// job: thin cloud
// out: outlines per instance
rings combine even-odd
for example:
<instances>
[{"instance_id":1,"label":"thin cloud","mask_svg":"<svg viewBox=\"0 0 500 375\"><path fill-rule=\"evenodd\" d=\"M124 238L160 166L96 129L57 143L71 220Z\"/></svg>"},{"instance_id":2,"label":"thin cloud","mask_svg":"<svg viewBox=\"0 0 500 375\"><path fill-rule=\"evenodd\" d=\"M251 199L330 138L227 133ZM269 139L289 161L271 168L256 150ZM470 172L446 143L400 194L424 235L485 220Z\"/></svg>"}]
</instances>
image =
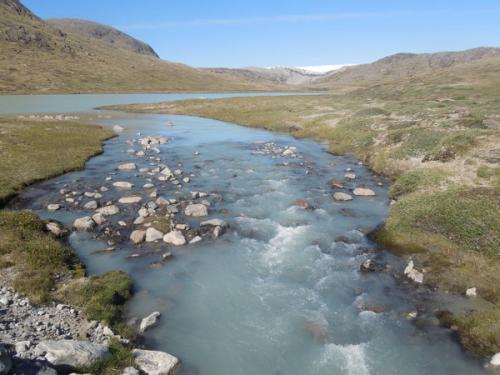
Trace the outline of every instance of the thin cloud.
<instances>
[{"instance_id":1,"label":"thin cloud","mask_svg":"<svg viewBox=\"0 0 500 375\"><path fill-rule=\"evenodd\" d=\"M228 26L233 25L240 26L271 23L296 23L319 22L326 22L340 20L356 19L385 18L430 15L437 15L437 12L424 12L400 11L398 12L367 12L345 13L324 14L302 15L282 15L267 17L237 18L220 19L216 18L187 20L185 21L167 21L159 23L154 23L129 25L118 27L122 29L133 30L150 30L186 27Z\"/></svg>"}]
</instances>

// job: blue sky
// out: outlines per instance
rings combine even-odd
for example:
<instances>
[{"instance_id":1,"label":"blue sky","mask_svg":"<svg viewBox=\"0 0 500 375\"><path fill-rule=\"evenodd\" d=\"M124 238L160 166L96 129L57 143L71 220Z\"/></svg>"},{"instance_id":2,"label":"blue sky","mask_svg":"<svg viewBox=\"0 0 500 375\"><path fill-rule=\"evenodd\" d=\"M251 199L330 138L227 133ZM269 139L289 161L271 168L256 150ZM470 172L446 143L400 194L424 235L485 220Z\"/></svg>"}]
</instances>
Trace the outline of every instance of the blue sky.
<instances>
[{"instance_id":1,"label":"blue sky","mask_svg":"<svg viewBox=\"0 0 500 375\"><path fill-rule=\"evenodd\" d=\"M361 63L370 62L387 55L399 52L427 52L465 49L480 46L500 46L500 0L401 0L397 1L357 0L255 0L247 1L225 0L104 0L67 1L61 0L22 0L22 2L42 18L82 18L114 26L152 45L162 58L195 66L292 66Z\"/></svg>"}]
</instances>

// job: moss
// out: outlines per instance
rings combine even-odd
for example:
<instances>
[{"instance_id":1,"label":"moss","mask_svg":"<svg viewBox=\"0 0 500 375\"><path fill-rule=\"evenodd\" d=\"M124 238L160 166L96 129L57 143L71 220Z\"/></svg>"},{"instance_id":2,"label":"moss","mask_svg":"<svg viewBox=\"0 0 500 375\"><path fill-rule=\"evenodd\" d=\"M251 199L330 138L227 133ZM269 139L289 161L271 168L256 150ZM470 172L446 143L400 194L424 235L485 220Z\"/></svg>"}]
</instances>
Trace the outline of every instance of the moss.
<instances>
[{"instance_id":1,"label":"moss","mask_svg":"<svg viewBox=\"0 0 500 375\"><path fill-rule=\"evenodd\" d=\"M461 132L459 133L454 133L443 137L435 147L425 156L424 161L439 161L444 162L452 160L458 156L463 154L477 144L476 137L477 139L477 134Z\"/></svg>"},{"instance_id":2,"label":"moss","mask_svg":"<svg viewBox=\"0 0 500 375\"><path fill-rule=\"evenodd\" d=\"M36 302L44 302L49 299L51 291L55 284L57 276L69 275L81 266L72 251L44 231L44 223L37 215L26 211L5 211L0 211L0 253L3 259L8 261L4 265L14 265L16 269L16 277L14 281L15 288L20 292L25 294L32 300Z\"/></svg>"},{"instance_id":3,"label":"moss","mask_svg":"<svg viewBox=\"0 0 500 375\"><path fill-rule=\"evenodd\" d=\"M448 177L450 173L446 170L441 168L422 168L402 174L392 186L389 192L390 198L395 199L403 195L418 191L430 187L435 187Z\"/></svg>"},{"instance_id":4,"label":"moss","mask_svg":"<svg viewBox=\"0 0 500 375\"><path fill-rule=\"evenodd\" d=\"M457 326L460 333L460 340L465 349L484 357L490 356L500 351L500 308L493 308L488 310L474 311L464 316L451 316L450 321Z\"/></svg>"},{"instance_id":5,"label":"moss","mask_svg":"<svg viewBox=\"0 0 500 375\"><path fill-rule=\"evenodd\" d=\"M400 129L389 133L389 139L396 140L400 139L401 144L392 154L393 157L397 159L404 159L410 157L424 157L435 148L446 134L440 131L422 128L414 128L412 129Z\"/></svg>"},{"instance_id":6,"label":"moss","mask_svg":"<svg viewBox=\"0 0 500 375\"><path fill-rule=\"evenodd\" d=\"M143 229L147 229L148 227L152 227L158 230L163 233L166 233L170 232L170 219L167 217L145 217L142 225Z\"/></svg>"},{"instance_id":7,"label":"moss","mask_svg":"<svg viewBox=\"0 0 500 375\"><path fill-rule=\"evenodd\" d=\"M28 184L83 167L86 160L90 157L102 151L101 142L112 136L112 132L101 127L65 121L47 121L23 120L8 118L0 118L0 133L2 133L2 146L0 150L0 206Z\"/></svg>"}]
</instances>

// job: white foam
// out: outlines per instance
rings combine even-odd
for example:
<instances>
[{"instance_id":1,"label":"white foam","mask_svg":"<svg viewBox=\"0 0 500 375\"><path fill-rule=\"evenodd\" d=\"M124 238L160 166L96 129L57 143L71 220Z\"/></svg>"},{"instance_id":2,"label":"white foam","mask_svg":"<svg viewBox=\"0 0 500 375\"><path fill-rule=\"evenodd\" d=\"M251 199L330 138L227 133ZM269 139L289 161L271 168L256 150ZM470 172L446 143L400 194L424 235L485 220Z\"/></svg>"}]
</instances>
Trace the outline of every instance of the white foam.
<instances>
[{"instance_id":1,"label":"white foam","mask_svg":"<svg viewBox=\"0 0 500 375\"><path fill-rule=\"evenodd\" d=\"M315 364L318 370L331 368L331 373L335 373L334 369L338 368L349 375L369 375L370 373L367 363L366 364L365 344L352 345L348 345L326 344L324 350L319 360Z\"/></svg>"}]
</instances>

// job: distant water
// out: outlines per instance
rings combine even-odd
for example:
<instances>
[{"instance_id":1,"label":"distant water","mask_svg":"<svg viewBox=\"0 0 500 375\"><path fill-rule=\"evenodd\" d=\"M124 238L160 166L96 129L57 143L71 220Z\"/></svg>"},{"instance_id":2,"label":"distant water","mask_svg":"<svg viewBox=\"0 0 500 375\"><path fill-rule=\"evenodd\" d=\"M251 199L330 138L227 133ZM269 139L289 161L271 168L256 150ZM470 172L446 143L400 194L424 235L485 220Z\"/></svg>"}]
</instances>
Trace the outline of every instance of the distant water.
<instances>
[{"instance_id":1,"label":"distant water","mask_svg":"<svg viewBox=\"0 0 500 375\"><path fill-rule=\"evenodd\" d=\"M211 217L224 218L230 225L230 230L221 238L174 249L161 245L145 246L139 251L125 241L112 253L94 253L108 246L92 234L71 235L71 243L93 273L122 268L133 275L137 292L129 307L128 315L141 317L156 310L162 312L161 325L147 332L146 341L149 347L170 352L183 360L183 374L218 375L338 375L342 374L407 375L466 375L485 374L480 365L462 353L447 331L436 327L430 315L417 324L406 319L407 312L416 310L411 291L399 286L388 273L366 274L359 273L359 266L365 259L375 257L402 267L398 260L378 251L357 229L372 228L384 221L388 208L387 183L350 158L329 155L321 144L212 120L183 116L151 115L122 115L109 112L111 118L95 120L108 127L118 123L127 129L122 135L107 142L103 154L89 161L84 171L68 174L26 189L22 196L26 205L45 217L54 217L69 224L74 218L89 213L84 211L50 213L44 210L47 203L59 200L58 190L65 185L91 190L106 184L105 179L121 163L133 160L143 167L153 161L128 156L125 140L139 132L154 135L163 134L172 138L172 142L161 147L160 159L174 170L179 164L185 173L192 173L191 181L180 190L184 196L191 191L204 191L219 194L222 199L211 198ZM358 198L351 202L337 203L332 199L328 179L342 179L346 168L352 168L357 176L355 184L362 184L376 191L377 197ZM31 97L24 102L18 97L16 107L31 112L45 103L48 112L77 111L79 106L70 98L58 106L58 97ZM78 96L86 101L80 108L86 110L97 105L165 99L160 97L102 96ZM275 142L278 146L296 146L298 158L277 158L262 152L262 142ZM138 193L143 194L144 177L120 171L117 178L133 182ZM149 267L165 250L174 251L175 259L157 269ZM159 186L160 195L169 198L178 196L173 184ZM297 198L307 200L314 209L305 210L292 205ZM137 259L126 259L131 253L157 251ZM130 212L124 210L125 215L111 219L131 221ZM112 188L104 199L116 199L116 192ZM166 127L167 120L175 124L173 128ZM0 106L5 109L4 98L0 97ZM194 227L198 220L189 220Z\"/></svg>"}]
</instances>

